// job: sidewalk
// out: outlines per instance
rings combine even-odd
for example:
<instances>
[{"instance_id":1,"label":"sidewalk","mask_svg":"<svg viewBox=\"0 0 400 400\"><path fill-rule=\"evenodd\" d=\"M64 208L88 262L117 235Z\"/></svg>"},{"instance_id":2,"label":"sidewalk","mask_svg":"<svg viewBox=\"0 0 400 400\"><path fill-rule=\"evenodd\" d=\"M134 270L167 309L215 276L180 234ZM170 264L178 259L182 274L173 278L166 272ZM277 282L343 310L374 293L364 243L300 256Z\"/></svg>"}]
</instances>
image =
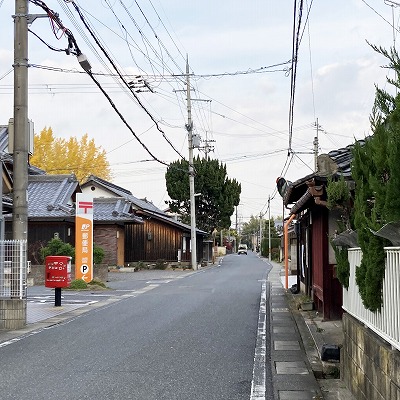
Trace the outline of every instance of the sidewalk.
<instances>
[{"instance_id":1,"label":"sidewalk","mask_svg":"<svg viewBox=\"0 0 400 400\"><path fill-rule=\"evenodd\" d=\"M342 321L323 321L316 311L302 311L297 308L296 296L284 288L285 276L281 264L271 262L272 267L267 280L271 282L271 328L273 345L271 349L272 362L276 369L278 377L275 382L276 390L276 398L280 400L353 400L354 398L341 379L336 378L340 375L340 363L328 362L321 361L321 348L323 344L341 345L343 341ZM286 381L290 381L290 385L279 378L278 364L283 356L281 353L286 353L285 357L290 361L291 370L286 371ZM295 277L289 277L289 287L295 283Z\"/></svg>"}]
</instances>

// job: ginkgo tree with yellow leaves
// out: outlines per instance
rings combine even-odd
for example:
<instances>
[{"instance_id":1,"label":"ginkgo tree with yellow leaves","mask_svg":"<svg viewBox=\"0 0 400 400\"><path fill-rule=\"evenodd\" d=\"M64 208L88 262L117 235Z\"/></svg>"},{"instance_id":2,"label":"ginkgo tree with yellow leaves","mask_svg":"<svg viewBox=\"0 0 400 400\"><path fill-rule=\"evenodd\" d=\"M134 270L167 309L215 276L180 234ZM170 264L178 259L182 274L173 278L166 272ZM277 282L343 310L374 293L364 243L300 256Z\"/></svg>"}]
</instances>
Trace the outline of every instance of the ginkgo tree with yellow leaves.
<instances>
[{"instance_id":1,"label":"ginkgo tree with yellow leaves","mask_svg":"<svg viewBox=\"0 0 400 400\"><path fill-rule=\"evenodd\" d=\"M71 137L67 140L62 138L55 138L51 127L45 127L40 133L34 137L34 153L30 159L30 164L46 171L49 174L67 174L74 173L81 184L92 174L105 180L111 180L111 171L109 163L107 159L105 150L95 145L94 139L89 139L87 134L83 135L79 142L76 137Z\"/></svg>"}]
</instances>

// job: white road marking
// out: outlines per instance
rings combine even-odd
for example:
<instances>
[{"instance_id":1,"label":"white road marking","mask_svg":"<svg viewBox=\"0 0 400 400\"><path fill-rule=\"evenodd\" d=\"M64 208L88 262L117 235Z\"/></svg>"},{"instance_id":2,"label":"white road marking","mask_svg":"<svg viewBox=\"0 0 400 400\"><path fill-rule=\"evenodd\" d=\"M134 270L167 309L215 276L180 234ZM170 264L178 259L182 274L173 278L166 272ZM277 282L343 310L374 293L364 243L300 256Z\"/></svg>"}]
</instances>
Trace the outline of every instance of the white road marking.
<instances>
[{"instance_id":1,"label":"white road marking","mask_svg":"<svg viewBox=\"0 0 400 400\"><path fill-rule=\"evenodd\" d=\"M253 369L253 375L251 391L250 400L265 400L266 382L266 282L264 279L262 286L260 305L259 314L257 336Z\"/></svg>"}]
</instances>

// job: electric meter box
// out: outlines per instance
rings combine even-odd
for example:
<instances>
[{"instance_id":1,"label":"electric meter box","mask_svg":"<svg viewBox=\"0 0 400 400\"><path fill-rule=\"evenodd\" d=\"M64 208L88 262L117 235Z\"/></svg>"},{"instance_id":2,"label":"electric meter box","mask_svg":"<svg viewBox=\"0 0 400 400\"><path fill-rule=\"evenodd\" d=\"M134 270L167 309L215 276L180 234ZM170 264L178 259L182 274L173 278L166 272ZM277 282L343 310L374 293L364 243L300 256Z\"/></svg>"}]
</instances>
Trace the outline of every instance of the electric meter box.
<instances>
[{"instance_id":1,"label":"electric meter box","mask_svg":"<svg viewBox=\"0 0 400 400\"><path fill-rule=\"evenodd\" d=\"M47 256L45 259L45 287L54 288L62 288L69 287L71 280L71 261L72 257L68 256Z\"/></svg>"}]
</instances>

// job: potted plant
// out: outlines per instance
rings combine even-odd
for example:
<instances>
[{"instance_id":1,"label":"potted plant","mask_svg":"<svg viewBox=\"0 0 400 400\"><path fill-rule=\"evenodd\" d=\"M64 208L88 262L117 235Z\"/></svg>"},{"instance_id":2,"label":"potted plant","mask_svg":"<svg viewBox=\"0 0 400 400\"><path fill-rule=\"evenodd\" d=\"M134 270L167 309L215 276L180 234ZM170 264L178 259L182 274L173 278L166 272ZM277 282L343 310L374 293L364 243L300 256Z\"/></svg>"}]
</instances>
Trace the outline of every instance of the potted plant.
<instances>
[{"instance_id":1,"label":"potted plant","mask_svg":"<svg viewBox=\"0 0 400 400\"><path fill-rule=\"evenodd\" d=\"M304 295L301 298L300 304L300 308L304 311L310 311L314 309L314 303L312 299L308 296Z\"/></svg>"}]
</instances>

